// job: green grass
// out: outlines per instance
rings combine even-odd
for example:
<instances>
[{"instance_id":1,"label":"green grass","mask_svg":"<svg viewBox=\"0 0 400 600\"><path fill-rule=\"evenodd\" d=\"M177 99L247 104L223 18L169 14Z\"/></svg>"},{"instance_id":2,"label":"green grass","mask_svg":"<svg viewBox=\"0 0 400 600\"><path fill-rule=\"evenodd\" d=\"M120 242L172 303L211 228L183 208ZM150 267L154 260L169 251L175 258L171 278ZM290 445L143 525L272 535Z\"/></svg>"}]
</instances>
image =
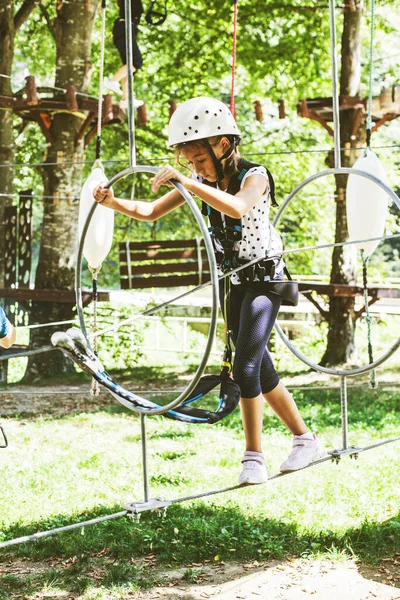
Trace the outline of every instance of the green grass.
<instances>
[{"instance_id":1,"label":"green grass","mask_svg":"<svg viewBox=\"0 0 400 600\"><path fill-rule=\"evenodd\" d=\"M122 518L2 550L0 563L41 566L23 574L9 571L0 578L0 599L4 600L45 590L51 595L63 591L86 600L123 599L141 588L151 587L163 581L156 566L180 565L186 568L186 581L193 581L197 575L190 563L233 559L240 561L322 556L328 558L352 557L371 564L400 553L400 489L399 472L400 446L397 442L359 455L358 460L343 458L338 465L330 462L275 480L264 486L253 487L171 506L165 518L156 513L144 513L139 523ZM111 402L88 412L56 418L43 414L16 416L3 421L9 437L9 449L1 450L0 541L121 511L124 504L143 499L141 463L140 423L138 416ZM244 442L238 411L215 426L192 426L157 417L147 419L151 497L176 498L236 484ZM400 403L398 390L351 389L349 393L349 444L362 446L400 434ZM295 398L307 423L320 434L327 449L341 446L339 391L295 391ZM270 472L275 474L290 448L290 436L270 410L266 410L264 421L264 447ZM149 384L154 373L142 370L141 377ZM134 368L129 375L130 380L139 380ZM171 387L177 383L171 372Z\"/></svg>"}]
</instances>

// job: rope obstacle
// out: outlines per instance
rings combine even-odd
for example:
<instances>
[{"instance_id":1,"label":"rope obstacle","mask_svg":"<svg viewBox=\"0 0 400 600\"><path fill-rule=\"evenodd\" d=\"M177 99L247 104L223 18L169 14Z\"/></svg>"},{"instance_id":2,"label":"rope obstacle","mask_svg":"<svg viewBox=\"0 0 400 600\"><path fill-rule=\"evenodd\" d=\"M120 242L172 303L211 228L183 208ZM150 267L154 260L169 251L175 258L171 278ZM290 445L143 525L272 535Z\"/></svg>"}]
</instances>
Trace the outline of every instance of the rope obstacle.
<instances>
[{"instance_id":1,"label":"rope obstacle","mask_svg":"<svg viewBox=\"0 0 400 600\"><path fill-rule=\"evenodd\" d=\"M88 214L81 234L76 275L76 300L81 328L81 332L72 331L55 333L51 342L66 353L85 370L98 375L98 380L109 389L115 398L133 411L140 414L141 422L144 501L126 504L121 512L18 538L1 543L0 548L34 540L94 524L123 517L138 519L143 511L160 510L165 514L168 507L174 504L228 492L246 486L236 485L169 500L149 497L146 433L146 415L156 414L169 416L182 410L199 382L207 362L216 325L218 280L262 260L256 259L229 272L218 278L211 239L197 206L188 192L177 182L172 182L174 186L178 189L188 203L200 227L206 246L208 259L210 263L211 281L196 287L172 300L161 304L117 325L127 324L143 315L149 314L172 302L208 285L212 285L212 313L207 344L202 360L192 380L181 394L171 402L162 407L133 394L128 400L121 395L122 388L112 382L91 347L89 339L95 339L110 329L88 335L84 319L82 300L81 275L85 240L92 217L99 207L95 201ZM327 455L304 468L309 468L329 460L337 463L344 454L356 459L360 453L400 440L400 436L375 443L362 448L348 445L347 400L347 377L367 372L384 363L400 347L400 337L382 357L356 369L328 369L312 362L292 345L277 323L276 328L282 340L295 356L314 370L340 377L343 448L331 451ZM337 81L335 16L333 0L329 0L333 91L334 149L335 167L315 174L298 185L289 195L276 215L273 224L277 224L285 210L296 195L312 181L330 175L348 175L360 177L376 185L392 199L400 210L400 199L381 179L364 170L340 167L339 113ZM376 235L372 237L285 251L281 255L314 249L372 242L397 236ZM109 188L122 177L138 172L156 173L158 169L154 167L135 165L132 153L130 167L118 174L105 185ZM235 64L237 4L235 0L234 5L234 38L233 63ZM129 86L128 113L133 111L132 82ZM274 480L291 472L282 472L269 477L268 481ZM129 16L129 0L125 0ZM234 72L232 78L232 89L234 89ZM367 146L370 151L370 134Z\"/></svg>"}]
</instances>

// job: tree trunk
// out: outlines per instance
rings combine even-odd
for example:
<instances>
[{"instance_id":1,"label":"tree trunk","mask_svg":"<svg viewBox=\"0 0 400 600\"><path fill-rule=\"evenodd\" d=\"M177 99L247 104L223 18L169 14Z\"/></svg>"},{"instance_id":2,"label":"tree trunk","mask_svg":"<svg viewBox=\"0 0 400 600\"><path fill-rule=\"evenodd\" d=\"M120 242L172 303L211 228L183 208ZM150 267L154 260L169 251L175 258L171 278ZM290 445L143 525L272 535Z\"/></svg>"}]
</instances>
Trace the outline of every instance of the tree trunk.
<instances>
[{"instance_id":1,"label":"tree trunk","mask_svg":"<svg viewBox=\"0 0 400 600\"><path fill-rule=\"evenodd\" d=\"M356 322L355 313L355 298L349 298L331 297L328 322L329 326L327 346L321 361L322 366L356 362L357 356L354 339ZM355 96L359 94L361 62L361 23L364 10L363 3L359 2L355 11L346 8L344 15L340 85L340 96L346 95ZM357 158L356 151L350 151L350 147L359 146L365 143L365 116L355 132L353 126L357 113L357 109L341 110L340 129L340 146L349 150L341 153L341 166L346 167L351 167ZM355 246L350 245L334 248L332 256L331 283L356 284L356 253ZM346 211L346 192L347 176L339 175L335 177L336 183L336 221L335 242L342 242L348 238L348 233ZM328 156L327 163L329 167L334 167L334 157L332 152Z\"/></svg>"},{"instance_id":2,"label":"tree trunk","mask_svg":"<svg viewBox=\"0 0 400 600\"><path fill-rule=\"evenodd\" d=\"M47 165L43 168L44 196L53 197L44 200L44 210L40 251L35 284L36 289L57 290L73 290L78 240L78 213L82 174L83 148L82 142L76 143L77 135L82 123L81 119L72 113L53 113L49 131L51 139L45 161ZM54 28L56 43L56 77L55 86L64 89L71 83L77 91L87 92L90 72L90 54L92 30L95 13L94 4L77 1L60 5ZM73 372L73 365L61 352L55 351L50 353L31 356L28 365L24 380L29 382L39 378L59 376L68 372ZM74 317L73 304L48 302L44 303L34 302L32 309L32 315L35 323L40 323L69 320ZM51 334L61 326L33 330L32 341L33 348L50 344Z\"/></svg>"},{"instance_id":3,"label":"tree trunk","mask_svg":"<svg viewBox=\"0 0 400 600\"><path fill-rule=\"evenodd\" d=\"M4 287L5 265L4 261L5 247L5 208L13 204L14 154L13 111L12 107L2 106L0 113L0 164L11 166L1 168L0 186L0 193L6 195L0 197L0 287ZM0 0L0 95L12 96L11 76L14 54L14 42L17 31L29 17L36 5L35 0L25 0L14 15L14 0Z\"/></svg>"},{"instance_id":4,"label":"tree trunk","mask_svg":"<svg viewBox=\"0 0 400 600\"><path fill-rule=\"evenodd\" d=\"M0 113L0 164L9 166L1 167L0 188L0 235L0 288L6 287L5 276L6 268L5 261L6 239L6 230L10 225L6 218L6 209L13 204L13 189L15 151L13 125L13 112L12 107L2 106ZM20 6L16 15L14 17L14 0L0 0L0 74L0 95L12 96L11 76L14 53L14 41L17 30L26 20L35 7L35 2L31 0L26 0ZM0 361L0 383L7 383L7 361ZM9 317L8 306L5 302L5 308Z\"/></svg>"},{"instance_id":5,"label":"tree trunk","mask_svg":"<svg viewBox=\"0 0 400 600\"><path fill-rule=\"evenodd\" d=\"M9 78L11 74L14 49L14 5L13 1L7 0L0 0L0 73L6 77L0 76L0 95L11 95L11 81ZM11 194L8 196L1 196L0 201L0 287L4 287L5 279L4 281L5 265L4 261L5 249L5 209L12 204L13 182L13 167L1 167L0 188L0 194ZM14 161L13 116L13 112L11 107L5 107L0 112L0 163L13 165Z\"/></svg>"},{"instance_id":6,"label":"tree trunk","mask_svg":"<svg viewBox=\"0 0 400 600\"><path fill-rule=\"evenodd\" d=\"M13 167L11 166L14 162L13 121L13 112L11 107L2 107L5 109L0 111L0 163L4 165L10 164L10 167L1 167L0 188L0 228L0 287L5 287L5 243L7 222L6 221L6 208L12 204L13 182ZM0 73L7 77L0 77L0 95L11 95L11 83L10 78L13 58L14 38L14 4L8 0L0 0ZM0 383L7 383L7 361L0 361ZM4 309L8 312L6 304Z\"/></svg>"}]
</instances>

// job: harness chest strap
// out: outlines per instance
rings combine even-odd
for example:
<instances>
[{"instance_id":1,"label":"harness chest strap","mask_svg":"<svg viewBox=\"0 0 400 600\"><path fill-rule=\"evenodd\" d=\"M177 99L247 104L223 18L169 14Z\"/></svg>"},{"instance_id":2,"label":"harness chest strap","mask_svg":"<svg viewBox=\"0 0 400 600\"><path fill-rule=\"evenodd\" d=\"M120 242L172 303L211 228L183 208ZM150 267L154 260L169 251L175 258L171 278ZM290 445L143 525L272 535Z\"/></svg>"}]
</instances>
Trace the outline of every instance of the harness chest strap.
<instances>
[{"instance_id":1,"label":"harness chest strap","mask_svg":"<svg viewBox=\"0 0 400 600\"><path fill-rule=\"evenodd\" d=\"M241 183L245 175L251 168L260 167L261 165L251 162L241 158L238 164L238 171L231 177L227 191L229 194L233 195L237 194L240 189ZM271 173L266 167L266 170L269 182L269 192L271 199L271 205L275 207L278 206L275 195L275 183ZM202 204L202 214L211 217L213 221L215 216L214 213L220 216L220 212L210 207L204 202ZM209 182L204 179L203 184L216 188L217 184L214 182ZM232 219L226 216L226 220L241 221L241 219Z\"/></svg>"},{"instance_id":2,"label":"harness chest strap","mask_svg":"<svg viewBox=\"0 0 400 600\"><path fill-rule=\"evenodd\" d=\"M236 219L222 214L204 202L202 204L202 214L208 216L210 225L209 229L213 239L217 239L221 244L224 250L224 256L223 258L224 266L228 267L232 266L233 258L233 250L234 244L242 239L242 219ZM252 168L261 166L241 158L238 164L238 170L231 178L228 187L227 192L232 195L236 195L240 189L241 183L246 173ZM275 184L270 171L266 169L269 181L269 191L272 205L277 206L275 195ZM204 184L216 188L218 183L204 180Z\"/></svg>"}]
</instances>

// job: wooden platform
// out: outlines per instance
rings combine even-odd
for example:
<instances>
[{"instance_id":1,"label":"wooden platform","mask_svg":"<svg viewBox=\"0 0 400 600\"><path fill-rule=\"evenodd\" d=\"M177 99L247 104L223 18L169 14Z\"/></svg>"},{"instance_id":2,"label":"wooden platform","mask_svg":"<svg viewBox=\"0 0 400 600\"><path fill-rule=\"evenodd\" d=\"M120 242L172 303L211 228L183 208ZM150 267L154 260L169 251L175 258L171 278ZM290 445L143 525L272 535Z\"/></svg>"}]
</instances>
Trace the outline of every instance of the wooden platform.
<instances>
[{"instance_id":1,"label":"wooden platform","mask_svg":"<svg viewBox=\"0 0 400 600\"><path fill-rule=\"evenodd\" d=\"M372 120L375 124L372 128L372 133L385 123L400 117L400 86L393 86L389 88L383 88L379 96L375 96L372 101ZM319 122L327 131L333 138L333 129L329 124L333 119L333 101L332 97L327 97L323 98L308 98L298 101L297 110L298 115ZM367 114L368 104L368 99L357 96L339 96L339 111L345 111L351 109L356 110L351 135L355 135L359 126L363 116Z\"/></svg>"},{"instance_id":2,"label":"wooden platform","mask_svg":"<svg viewBox=\"0 0 400 600\"><path fill-rule=\"evenodd\" d=\"M68 85L64 91L49 87L37 87L34 76L27 76L25 87L17 92L12 96L0 95L0 106L10 107L22 120L37 122L48 143L52 142L51 125L53 116L62 112L71 114L82 121L77 137L77 142L84 137L85 148L97 132L98 98L77 92L73 85ZM109 93L103 97L102 110L102 127L123 122L125 118L125 114L118 103L113 103L113 97Z\"/></svg>"}]
</instances>

